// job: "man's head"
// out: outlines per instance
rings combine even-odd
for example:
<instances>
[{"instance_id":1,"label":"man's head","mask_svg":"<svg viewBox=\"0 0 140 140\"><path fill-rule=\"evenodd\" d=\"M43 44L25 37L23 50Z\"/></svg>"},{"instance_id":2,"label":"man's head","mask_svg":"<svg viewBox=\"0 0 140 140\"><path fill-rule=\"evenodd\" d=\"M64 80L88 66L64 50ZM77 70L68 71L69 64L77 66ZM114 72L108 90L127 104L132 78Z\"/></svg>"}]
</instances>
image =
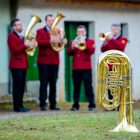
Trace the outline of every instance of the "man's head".
<instances>
[{"instance_id":1,"label":"man's head","mask_svg":"<svg viewBox=\"0 0 140 140\"><path fill-rule=\"evenodd\" d=\"M86 27L83 25L79 25L77 29L77 35L80 36L86 36L87 32L86 31Z\"/></svg>"},{"instance_id":2,"label":"man's head","mask_svg":"<svg viewBox=\"0 0 140 140\"><path fill-rule=\"evenodd\" d=\"M112 24L111 29L115 38L117 36L120 34L121 29L120 24Z\"/></svg>"},{"instance_id":3,"label":"man's head","mask_svg":"<svg viewBox=\"0 0 140 140\"><path fill-rule=\"evenodd\" d=\"M11 24L10 24L13 30L13 31L21 33L23 29L22 28L22 23L20 19L15 19L11 21Z\"/></svg>"},{"instance_id":4,"label":"man's head","mask_svg":"<svg viewBox=\"0 0 140 140\"><path fill-rule=\"evenodd\" d=\"M45 21L46 25L50 28L51 28L55 19L53 16L54 15L49 14L47 16L46 14Z\"/></svg>"}]
</instances>

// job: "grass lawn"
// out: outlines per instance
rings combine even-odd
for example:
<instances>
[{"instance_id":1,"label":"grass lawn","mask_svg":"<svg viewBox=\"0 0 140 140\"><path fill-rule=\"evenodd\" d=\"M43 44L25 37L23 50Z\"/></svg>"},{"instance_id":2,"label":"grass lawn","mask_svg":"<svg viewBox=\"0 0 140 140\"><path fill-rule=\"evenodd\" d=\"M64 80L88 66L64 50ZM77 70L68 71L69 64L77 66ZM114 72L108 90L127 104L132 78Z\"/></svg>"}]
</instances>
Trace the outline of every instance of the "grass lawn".
<instances>
[{"instance_id":1,"label":"grass lawn","mask_svg":"<svg viewBox=\"0 0 140 140\"><path fill-rule=\"evenodd\" d=\"M140 140L140 133L127 133L123 132L117 133L109 132L109 130L112 130L115 126L117 121L118 113L118 112L102 112L95 113L83 112L79 112L75 113L67 111L67 112L58 113L54 113L41 116L34 116L11 119L6 119L0 120L0 140ZM135 110L134 113L135 119L135 123L137 127L140 131L140 110Z\"/></svg>"}]
</instances>

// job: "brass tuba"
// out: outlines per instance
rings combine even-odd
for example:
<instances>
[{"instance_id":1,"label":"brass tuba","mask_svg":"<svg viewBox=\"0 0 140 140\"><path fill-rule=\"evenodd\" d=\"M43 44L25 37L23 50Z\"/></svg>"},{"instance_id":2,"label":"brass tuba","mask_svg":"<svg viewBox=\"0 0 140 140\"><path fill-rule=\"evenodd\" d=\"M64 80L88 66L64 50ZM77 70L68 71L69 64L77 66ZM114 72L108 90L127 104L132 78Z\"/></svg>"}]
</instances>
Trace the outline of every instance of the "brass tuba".
<instances>
[{"instance_id":1,"label":"brass tuba","mask_svg":"<svg viewBox=\"0 0 140 140\"><path fill-rule=\"evenodd\" d=\"M50 34L51 40L53 40L53 38L57 37L59 41L59 43L55 44L57 43L53 43L53 41L51 41L51 46L54 51L58 52L62 50L65 46L62 41L64 38L64 34L65 34L63 29L61 28L56 28L56 27L61 20L65 17L63 14L58 12L57 15L57 16L51 28Z\"/></svg>"},{"instance_id":2,"label":"brass tuba","mask_svg":"<svg viewBox=\"0 0 140 140\"><path fill-rule=\"evenodd\" d=\"M103 107L108 110L111 110L116 108L119 107L119 118L118 122L119 124L112 130L110 131L117 132L123 131L130 132L139 132L139 131L136 127L133 120L133 112L132 103L133 105L132 96L132 81L131 68L131 64L129 59L127 56L127 55L120 51L116 50L112 50L104 53L103 54L99 59L98 64L98 89L97 87L98 93L97 97L98 105L99 107ZM110 92L113 98L110 100L108 97L108 90L110 90Z\"/></svg>"},{"instance_id":3,"label":"brass tuba","mask_svg":"<svg viewBox=\"0 0 140 140\"><path fill-rule=\"evenodd\" d=\"M106 40L108 36L112 35L112 32L109 32L105 33L101 33L99 34L99 38L101 41L105 41Z\"/></svg>"},{"instance_id":4,"label":"brass tuba","mask_svg":"<svg viewBox=\"0 0 140 140\"><path fill-rule=\"evenodd\" d=\"M80 50L82 51L86 49L85 40L83 37L84 36L77 36L75 39L77 43L76 42L76 47Z\"/></svg>"},{"instance_id":5,"label":"brass tuba","mask_svg":"<svg viewBox=\"0 0 140 140\"><path fill-rule=\"evenodd\" d=\"M42 21L41 20L38 16L35 15L32 15L32 17L26 30L24 37L24 43L26 40L30 40L35 39L35 35L32 33L31 32L32 28L38 23ZM26 54L30 56L33 56L35 51L35 48L30 47L26 49Z\"/></svg>"}]
</instances>

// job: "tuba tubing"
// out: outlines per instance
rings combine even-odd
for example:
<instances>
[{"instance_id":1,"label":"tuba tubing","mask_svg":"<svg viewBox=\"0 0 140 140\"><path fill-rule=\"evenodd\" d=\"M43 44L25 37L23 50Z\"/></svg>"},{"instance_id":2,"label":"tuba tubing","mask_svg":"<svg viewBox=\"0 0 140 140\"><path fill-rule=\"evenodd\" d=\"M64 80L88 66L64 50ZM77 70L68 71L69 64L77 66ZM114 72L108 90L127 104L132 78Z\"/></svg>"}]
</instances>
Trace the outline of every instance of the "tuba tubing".
<instances>
[{"instance_id":1,"label":"tuba tubing","mask_svg":"<svg viewBox=\"0 0 140 140\"><path fill-rule=\"evenodd\" d=\"M133 110L132 103L133 105L132 96L132 79L131 64L129 59L127 55L120 51L116 50L112 50L104 53L102 55L99 59L98 64L98 71L97 69L98 76L98 84L97 91L98 89L97 97L98 105L99 107L103 107L108 110L111 110L116 108L119 107L119 116L118 125L112 130L110 131L114 132L118 132L122 131L129 132L139 132L139 130L137 129L133 120ZM112 95L112 99L109 99L108 97L109 91L107 90L110 90L110 94Z\"/></svg>"},{"instance_id":2,"label":"tuba tubing","mask_svg":"<svg viewBox=\"0 0 140 140\"><path fill-rule=\"evenodd\" d=\"M25 32L24 38L24 42L27 40L35 39L35 34L34 36L32 32L31 34L31 31L36 24L40 22L41 22L41 18L35 15L32 15L32 17ZM35 48L32 48L30 47L25 50L25 51L28 56L33 56L35 52Z\"/></svg>"},{"instance_id":3,"label":"tuba tubing","mask_svg":"<svg viewBox=\"0 0 140 140\"><path fill-rule=\"evenodd\" d=\"M64 34L65 34L63 29L61 28L57 28L56 27L59 23L65 16L61 13L59 13L58 11L57 16L51 28L50 35L52 38L54 34L55 36L55 33L56 29L59 29L60 33L59 37L60 41L60 43L56 44L55 43L51 43L51 46L54 51L58 52L62 50L65 46L62 41L63 38L64 40Z\"/></svg>"}]
</instances>

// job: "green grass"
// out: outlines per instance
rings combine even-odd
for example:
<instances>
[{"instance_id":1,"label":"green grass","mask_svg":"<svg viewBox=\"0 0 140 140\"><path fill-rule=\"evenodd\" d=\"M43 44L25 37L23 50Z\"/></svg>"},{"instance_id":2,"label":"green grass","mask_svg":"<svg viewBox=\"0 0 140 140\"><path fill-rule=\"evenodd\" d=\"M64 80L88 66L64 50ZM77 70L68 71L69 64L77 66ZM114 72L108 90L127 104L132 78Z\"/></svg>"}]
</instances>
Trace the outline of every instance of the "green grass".
<instances>
[{"instance_id":1,"label":"green grass","mask_svg":"<svg viewBox=\"0 0 140 140\"><path fill-rule=\"evenodd\" d=\"M118 113L119 112L88 113L90 112L79 112L77 113L68 112L60 114L60 113L49 114L45 116L34 116L11 119L0 120L0 140L140 140L140 133L129 133L123 132L117 133L109 132L109 130L112 130L115 126L117 121ZM138 110L134 112L136 125L140 130L140 111Z\"/></svg>"}]
</instances>

